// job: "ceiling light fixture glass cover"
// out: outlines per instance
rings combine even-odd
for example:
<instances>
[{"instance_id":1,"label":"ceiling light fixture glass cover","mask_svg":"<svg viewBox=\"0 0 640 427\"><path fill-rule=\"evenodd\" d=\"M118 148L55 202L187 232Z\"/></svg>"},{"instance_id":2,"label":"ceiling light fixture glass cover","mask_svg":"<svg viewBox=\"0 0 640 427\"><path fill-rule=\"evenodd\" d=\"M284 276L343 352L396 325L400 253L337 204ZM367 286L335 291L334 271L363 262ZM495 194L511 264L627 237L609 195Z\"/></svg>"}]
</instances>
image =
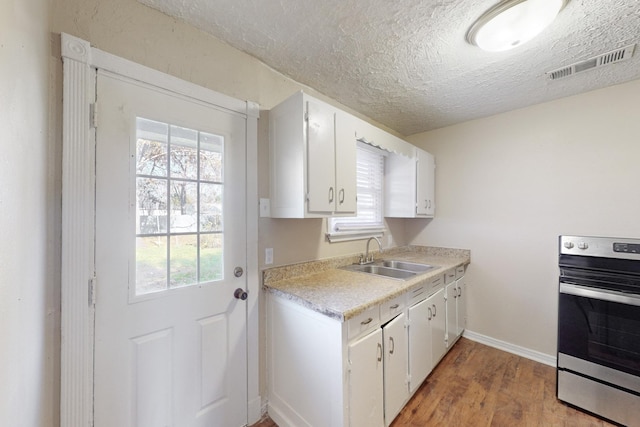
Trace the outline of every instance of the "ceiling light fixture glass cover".
<instances>
[{"instance_id":1,"label":"ceiling light fixture glass cover","mask_svg":"<svg viewBox=\"0 0 640 427\"><path fill-rule=\"evenodd\" d=\"M568 0L505 0L485 12L471 27L467 33L466 38L468 42L477 46L484 50L495 52L507 50L518 46L530 40L543 31L554 19Z\"/></svg>"}]
</instances>

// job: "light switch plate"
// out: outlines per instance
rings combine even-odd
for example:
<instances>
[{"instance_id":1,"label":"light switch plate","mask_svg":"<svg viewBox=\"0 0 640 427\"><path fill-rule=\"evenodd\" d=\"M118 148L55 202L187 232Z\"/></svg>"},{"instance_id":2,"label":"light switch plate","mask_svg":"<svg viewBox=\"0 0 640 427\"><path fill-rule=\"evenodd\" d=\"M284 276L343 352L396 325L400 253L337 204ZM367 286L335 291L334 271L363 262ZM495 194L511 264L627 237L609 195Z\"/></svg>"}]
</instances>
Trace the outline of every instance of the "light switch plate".
<instances>
[{"instance_id":1,"label":"light switch plate","mask_svg":"<svg viewBox=\"0 0 640 427\"><path fill-rule=\"evenodd\" d=\"M265 264L268 265L273 264L273 248L265 248Z\"/></svg>"},{"instance_id":2,"label":"light switch plate","mask_svg":"<svg viewBox=\"0 0 640 427\"><path fill-rule=\"evenodd\" d=\"M262 217L270 217L270 199L266 198L260 198L259 201L259 211L260 209L259 216Z\"/></svg>"}]
</instances>

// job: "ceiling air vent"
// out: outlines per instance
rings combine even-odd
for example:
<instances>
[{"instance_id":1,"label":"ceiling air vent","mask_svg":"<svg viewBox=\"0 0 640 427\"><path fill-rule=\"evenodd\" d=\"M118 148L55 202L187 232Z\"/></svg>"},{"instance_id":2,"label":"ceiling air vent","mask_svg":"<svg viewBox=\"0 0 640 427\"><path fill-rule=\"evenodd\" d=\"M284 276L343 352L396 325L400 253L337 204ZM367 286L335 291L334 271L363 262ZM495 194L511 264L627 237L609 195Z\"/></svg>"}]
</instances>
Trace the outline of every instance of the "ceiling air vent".
<instances>
[{"instance_id":1,"label":"ceiling air vent","mask_svg":"<svg viewBox=\"0 0 640 427\"><path fill-rule=\"evenodd\" d=\"M592 58L569 65L546 73L551 81L571 76L575 74L595 68L623 61L631 58L634 52L635 44L634 44L612 51L600 55Z\"/></svg>"}]
</instances>

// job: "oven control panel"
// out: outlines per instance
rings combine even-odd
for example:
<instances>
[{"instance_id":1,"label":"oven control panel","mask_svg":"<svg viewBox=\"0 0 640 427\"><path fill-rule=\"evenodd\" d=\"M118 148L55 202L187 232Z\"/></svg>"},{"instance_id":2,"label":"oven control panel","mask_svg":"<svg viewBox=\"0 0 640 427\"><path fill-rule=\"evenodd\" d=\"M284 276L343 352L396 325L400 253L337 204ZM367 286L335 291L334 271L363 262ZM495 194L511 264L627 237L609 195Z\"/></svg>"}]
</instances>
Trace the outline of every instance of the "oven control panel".
<instances>
[{"instance_id":1,"label":"oven control panel","mask_svg":"<svg viewBox=\"0 0 640 427\"><path fill-rule=\"evenodd\" d=\"M613 245L613 252L640 254L640 244L628 243L624 243L614 242Z\"/></svg>"},{"instance_id":2,"label":"oven control panel","mask_svg":"<svg viewBox=\"0 0 640 427\"><path fill-rule=\"evenodd\" d=\"M640 239L616 238L585 236L563 236L560 236L560 254L625 259L640 260Z\"/></svg>"}]
</instances>

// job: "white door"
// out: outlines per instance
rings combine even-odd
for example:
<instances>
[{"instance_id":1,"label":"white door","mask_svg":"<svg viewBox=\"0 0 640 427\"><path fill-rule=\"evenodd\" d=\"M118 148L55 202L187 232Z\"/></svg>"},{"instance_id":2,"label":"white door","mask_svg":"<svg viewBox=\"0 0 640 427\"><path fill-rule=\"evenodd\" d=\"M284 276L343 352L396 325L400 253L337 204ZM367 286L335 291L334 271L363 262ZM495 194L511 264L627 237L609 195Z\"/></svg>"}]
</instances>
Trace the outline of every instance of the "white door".
<instances>
[{"instance_id":1,"label":"white door","mask_svg":"<svg viewBox=\"0 0 640 427\"><path fill-rule=\"evenodd\" d=\"M242 426L247 424L246 309L244 301L233 296L237 288L246 289L246 274L240 274L246 264L245 173L246 119L240 115L99 70L97 86L98 118L96 156L96 288L94 408L95 427L122 427L193 426L222 427Z\"/></svg>"}]
</instances>

